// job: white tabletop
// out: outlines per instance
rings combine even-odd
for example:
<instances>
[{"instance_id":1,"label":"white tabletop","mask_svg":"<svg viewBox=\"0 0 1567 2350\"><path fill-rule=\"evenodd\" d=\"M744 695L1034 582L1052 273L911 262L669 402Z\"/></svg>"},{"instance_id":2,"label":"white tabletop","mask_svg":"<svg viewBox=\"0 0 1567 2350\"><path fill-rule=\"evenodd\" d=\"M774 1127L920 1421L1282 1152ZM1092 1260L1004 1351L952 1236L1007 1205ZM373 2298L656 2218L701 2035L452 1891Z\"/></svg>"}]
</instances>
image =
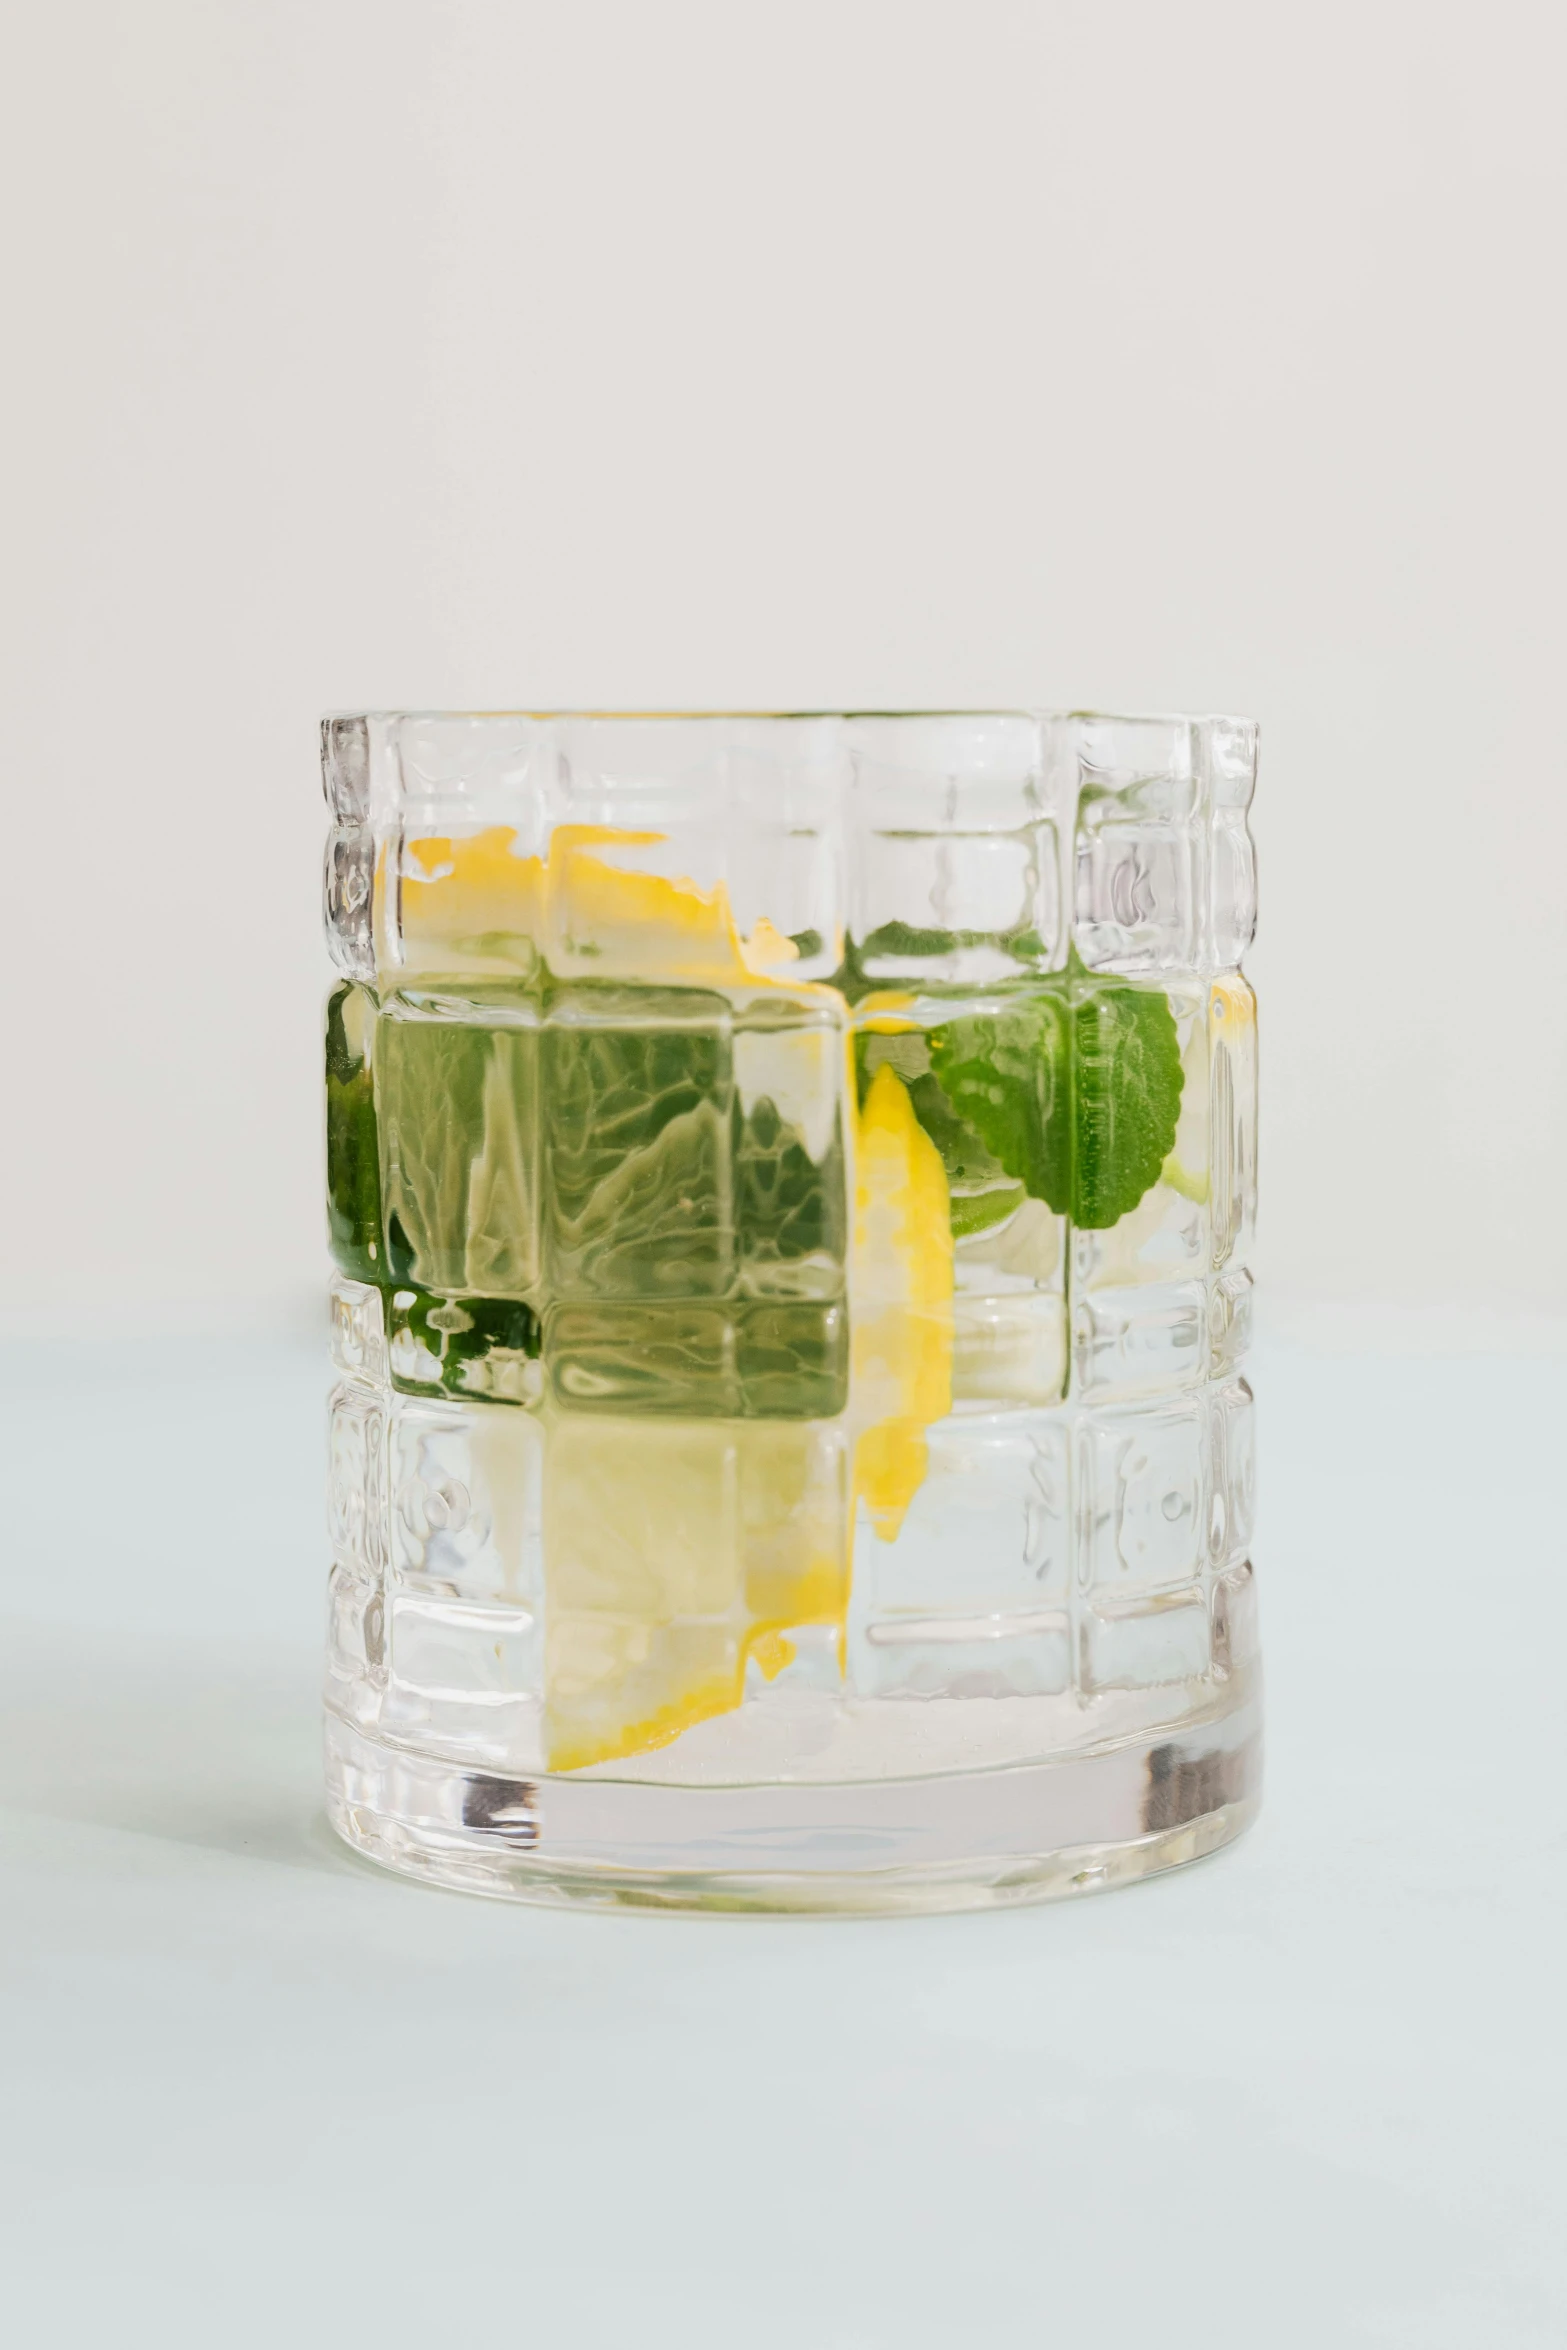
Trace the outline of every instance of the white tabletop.
<instances>
[{"instance_id":1,"label":"white tabletop","mask_svg":"<svg viewBox=\"0 0 1567 2350\"><path fill-rule=\"evenodd\" d=\"M1265 1346L1252 1371L1263 1409L1261 1566L1270 1704L1269 1784L1262 1824L1228 1854L1144 1887L1031 1912L861 1924L558 1914L438 1893L385 1876L339 1849L321 1820L317 1755L322 1367L314 1350L212 1345L13 1350L6 1386L0 1824L0 2304L17 2345L547 2344L827 2350L1063 2343L1207 2350L1526 2350L1567 2340L1563 2239L1563 1680L1567 1643L1562 1497L1567 1362L1551 1356L1432 1361Z\"/></svg>"}]
</instances>

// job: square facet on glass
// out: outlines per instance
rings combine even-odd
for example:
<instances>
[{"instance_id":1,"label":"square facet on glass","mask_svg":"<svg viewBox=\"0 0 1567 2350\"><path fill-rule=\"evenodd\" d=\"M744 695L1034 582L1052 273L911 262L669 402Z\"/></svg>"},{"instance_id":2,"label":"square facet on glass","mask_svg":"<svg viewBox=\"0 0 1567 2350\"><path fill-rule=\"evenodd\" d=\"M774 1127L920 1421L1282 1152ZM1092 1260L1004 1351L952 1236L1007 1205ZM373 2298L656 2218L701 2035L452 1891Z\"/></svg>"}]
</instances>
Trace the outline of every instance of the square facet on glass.
<instances>
[{"instance_id":1,"label":"square facet on glass","mask_svg":"<svg viewBox=\"0 0 1567 2350\"><path fill-rule=\"evenodd\" d=\"M436 1879L540 1897L877 1907L1032 1897L1165 1865L1235 1834L1256 1801L1253 1401L1246 1381L1256 1204L1256 1000L1239 967L1255 923L1250 722L1017 711L907 715L346 714L323 725L328 946L338 970L325 1032L332 1355L328 1737L334 1820L361 1848Z\"/></svg>"}]
</instances>

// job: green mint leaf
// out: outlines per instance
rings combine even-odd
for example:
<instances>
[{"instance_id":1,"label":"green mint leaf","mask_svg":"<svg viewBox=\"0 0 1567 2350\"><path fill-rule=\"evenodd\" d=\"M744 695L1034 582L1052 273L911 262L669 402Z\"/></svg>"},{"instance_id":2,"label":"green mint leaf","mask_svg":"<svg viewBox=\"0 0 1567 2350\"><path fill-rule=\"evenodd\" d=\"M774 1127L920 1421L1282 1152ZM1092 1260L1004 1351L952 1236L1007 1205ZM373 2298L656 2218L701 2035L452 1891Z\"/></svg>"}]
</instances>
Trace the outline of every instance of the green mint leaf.
<instances>
[{"instance_id":1,"label":"green mint leaf","mask_svg":"<svg viewBox=\"0 0 1567 2350\"><path fill-rule=\"evenodd\" d=\"M1073 989L1073 1151L1071 1217L1083 1229L1107 1229L1136 1206L1157 1181L1175 1140L1184 1076L1175 1020L1164 992L1123 983L1077 979Z\"/></svg>"},{"instance_id":2,"label":"green mint leaf","mask_svg":"<svg viewBox=\"0 0 1567 2350\"><path fill-rule=\"evenodd\" d=\"M332 1254L342 1272L367 1283L383 1275L378 1131L372 1076L364 1045L375 1019L373 1002L360 988L344 983L328 999L325 1034L328 1229Z\"/></svg>"},{"instance_id":3,"label":"green mint leaf","mask_svg":"<svg viewBox=\"0 0 1567 2350\"><path fill-rule=\"evenodd\" d=\"M1068 1105L1068 1008L1063 994L1053 991L1011 1000L996 1012L961 1016L930 1032L931 1071L953 1108L979 1138L1002 1172L1062 1213L1069 1187L1071 1117Z\"/></svg>"},{"instance_id":4,"label":"green mint leaf","mask_svg":"<svg viewBox=\"0 0 1567 2350\"><path fill-rule=\"evenodd\" d=\"M950 1202L950 1223L954 1240L959 1241L991 1228L1013 1216L1022 1205L1026 1195L1021 1184L1003 1182L987 1189L968 1192L953 1192Z\"/></svg>"},{"instance_id":5,"label":"green mint leaf","mask_svg":"<svg viewBox=\"0 0 1567 2350\"><path fill-rule=\"evenodd\" d=\"M867 958L929 958L947 953L967 935L937 928L913 926L899 919L883 924L859 941L860 955Z\"/></svg>"},{"instance_id":6,"label":"green mint leaf","mask_svg":"<svg viewBox=\"0 0 1567 2350\"><path fill-rule=\"evenodd\" d=\"M929 1033L931 1070L953 1109L974 1131L1005 1173L1082 1229L1107 1229L1137 1205L1156 1181L1174 1142L1183 1081L1178 1033L1164 992L1073 971L1053 987L1010 1000L996 1013L962 1016Z\"/></svg>"}]
</instances>

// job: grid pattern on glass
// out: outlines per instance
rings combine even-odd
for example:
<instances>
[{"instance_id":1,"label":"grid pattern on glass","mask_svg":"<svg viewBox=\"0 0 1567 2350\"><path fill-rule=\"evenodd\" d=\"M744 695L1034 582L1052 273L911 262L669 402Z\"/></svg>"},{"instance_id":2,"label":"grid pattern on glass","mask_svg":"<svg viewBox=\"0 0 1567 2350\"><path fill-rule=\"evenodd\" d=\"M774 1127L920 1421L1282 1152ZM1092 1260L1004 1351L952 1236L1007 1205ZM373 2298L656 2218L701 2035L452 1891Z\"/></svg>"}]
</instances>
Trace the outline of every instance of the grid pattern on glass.
<instances>
[{"instance_id":1,"label":"grid pattern on glass","mask_svg":"<svg viewBox=\"0 0 1567 2350\"><path fill-rule=\"evenodd\" d=\"M360 1726L509 1769L623 1764L758 1705L987 1697L1075 1702L1222 1681L1250 1654L1250 1397L1243 1380L1255 1187L1255 1000L1237 968L1254 920L1248 723L1002 714L915 718L376 717L327 722L327 929L341 974L327 1017L328 1205L335 1259L333 1702Z\"/></svg>"},{"instance_id":2,"label":"grid pattern on glass","mask_svg":"<svg viewBox=\"0 0 1567 2350\"><path fill-rule=\"evenodd\" d=\"M650 1721L694 1680L738 1703L748 1674L782 1693L804 1681L866 1697L1016 1695L1146 1688L1229 1671L1246 1659L1254 1485L1253 1400L1244 1378L1220 1376L1158 1401L950 1416L927 1431L924 1471L891 1543L853 1505L847 1434L833 1421L747 1426L729 1421L534 1415L404 1395L347 1376L332 1395L331 1518L345 1676L364 1672L364 1613L374 1608L373 1664L387 1669L372 1716L385 1729L432 1728L434 1697L461 1695L463 1655L483 1720L459 1744L515 1770L542 1767L551 1663L559 1718L625 1700ZM640 1609L594 1604L629 1553L653 1563ZM608 1616L629 1658L607 1695L593 1692ZM380 1293L337 1280L338 1320L375 1314ZM492 1650L505 1645L511 1685L497 1680ZM426 1679L437 1650L444 1680Z\"/></svg>"}]
</instances>

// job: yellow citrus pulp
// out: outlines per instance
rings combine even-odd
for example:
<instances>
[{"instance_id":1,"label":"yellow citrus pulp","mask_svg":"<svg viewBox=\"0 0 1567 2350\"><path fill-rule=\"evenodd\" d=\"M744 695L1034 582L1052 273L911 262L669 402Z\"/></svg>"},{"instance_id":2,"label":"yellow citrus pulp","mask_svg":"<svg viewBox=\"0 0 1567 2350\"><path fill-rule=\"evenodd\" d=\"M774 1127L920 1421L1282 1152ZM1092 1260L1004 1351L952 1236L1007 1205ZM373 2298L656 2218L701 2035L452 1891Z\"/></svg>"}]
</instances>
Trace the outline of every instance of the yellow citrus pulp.
<instances>
[{"instance_id":1,"label":"yellow citrus pulp","mask_svg":"<svg viewBox=\"0 0 1567 2350\"><path fill-rule=\"evenodd\" d=\"M1210 982L1210 1019L1232 1031L1243 1031L1256 1027L1256 997L1248 982L1237 973L1234 977L1216 979Z\"/></svg>"},{"instance_id":2,"label":"yellow citrus pulp","mask_svg":"<svg viewBox=\"0 0 1567 2350\"><path fill-rule=\"evenodd\" d=\"M857 1122L852 1388L854 1416L867 1422L855 1446L855 1487L881 1540L894 1541L927 1466L926 1426L947 1414L951 1404L953 1254L948 1183L940 1154L917 1122L907 1088L885 1062L875 1072Z\"/></svg>"},{"instance_id":3,"label":"yellow citrus pulp","mask_svg":"<svg viewBox=\"0 0 1567 2350\"><path fill-rule=\"evenodd\" d=\"M413 975L512 978L530 973L542 958L557 975L715 986L765 982L798 958L798 948L762 918L742 940L721 879L710 890L620 861L661 843L661 834L584 826L558 826L551 836L547 857L521 854L514 829L497 826L463 838L430 835L406 842L398 867L383 859L377 879L377 927L385 935L392 889L401 896L397 928L404 968Z\"/></svg>"},{"instance_id":4,"label":"yellow citrus pulp","mask_svg":"<svg viewBox=\"0 0 1567 2350\"><path fill-rule=\"evenodd\" d=\"M1256 1023L1256 998L1248 982L1237 973L1233 978L1219 978L1210 982L1209 1009L1209 1030L1216 1043L1226 1037L1234 1051L1243 1052L1252 1041ZM1195 1171L1185 1165L1177 1148L1168 1155L1161 1170L1161 1183L1194 1204L1206 1204L1210 1196L1209 1174L1204 1163ZM1207 1143L1204 1129L1198 1148Z\"/></svg>"}]
</instances>

